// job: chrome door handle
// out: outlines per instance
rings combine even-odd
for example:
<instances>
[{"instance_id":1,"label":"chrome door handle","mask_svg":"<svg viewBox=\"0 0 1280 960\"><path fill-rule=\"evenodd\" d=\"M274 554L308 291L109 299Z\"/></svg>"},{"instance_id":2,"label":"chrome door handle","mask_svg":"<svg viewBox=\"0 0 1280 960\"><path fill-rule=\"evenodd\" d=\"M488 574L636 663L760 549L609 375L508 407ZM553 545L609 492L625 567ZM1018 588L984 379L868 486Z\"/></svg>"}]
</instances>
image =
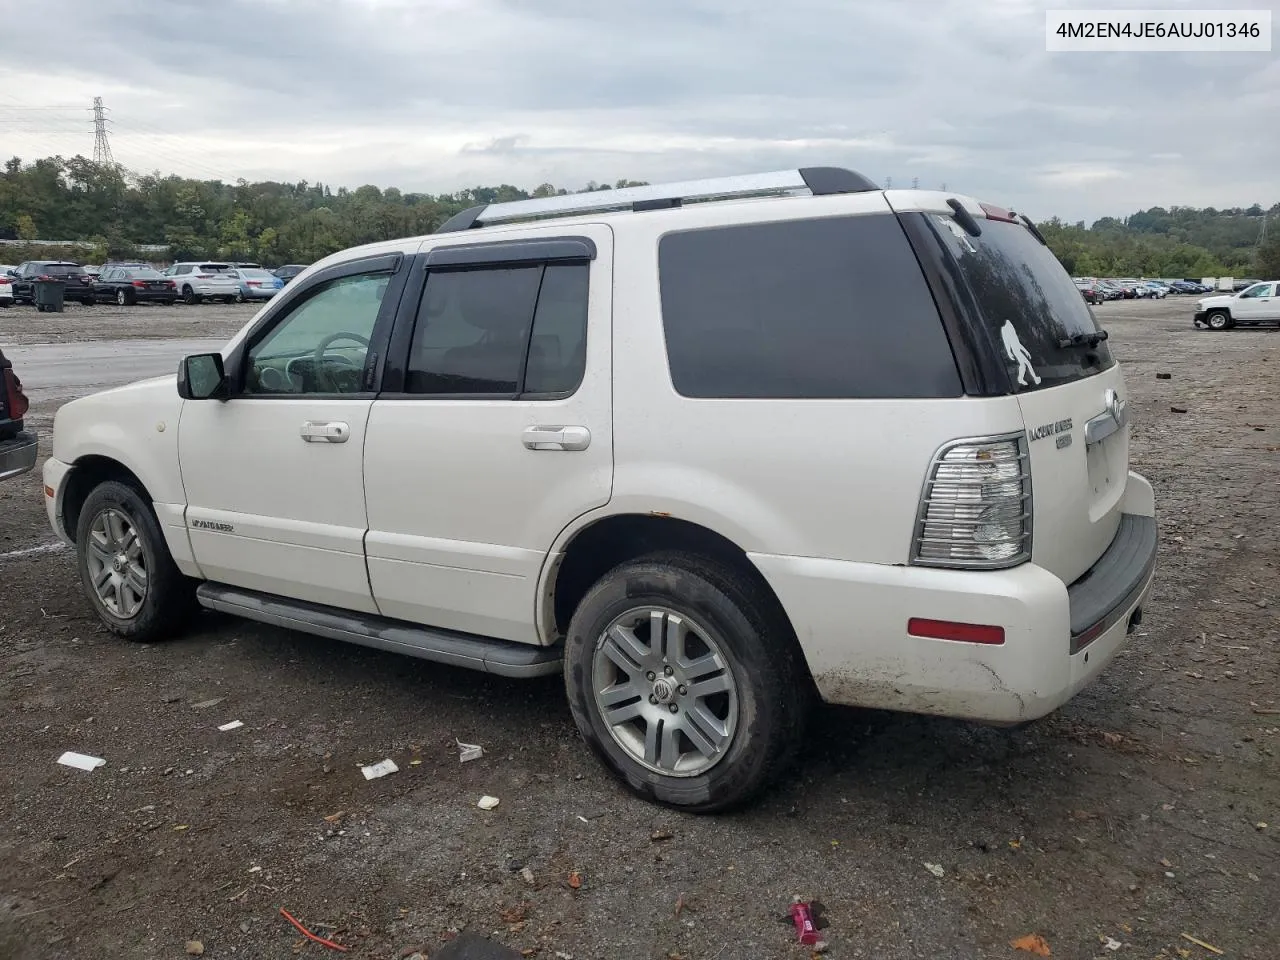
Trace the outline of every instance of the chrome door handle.
<instances>
[{"instance_id":1,"label":"chrome door handle","mask_svg":"<svg viewBox=\"0 0 1280 960\"><path fill-rule=\"evenodd\" d=\"M591 439L590 431L584 426L531 426L523 431L522 439L525 447L532 450L547 449L570 451L579 451L587 449Z\"/></svg>"},{"instance_id":2,"label":"chrome door handle","mask_svg":"<svg viewBox=\"0 0 1280 960\"><path fill-rule=\"evenodd\" d=\"M348 423L335 421L306 421L301 425L300 436L306 442L313 442L321 440L331 443L344 443L349 439L350 429Z\"/></svg>"}]
</instances>

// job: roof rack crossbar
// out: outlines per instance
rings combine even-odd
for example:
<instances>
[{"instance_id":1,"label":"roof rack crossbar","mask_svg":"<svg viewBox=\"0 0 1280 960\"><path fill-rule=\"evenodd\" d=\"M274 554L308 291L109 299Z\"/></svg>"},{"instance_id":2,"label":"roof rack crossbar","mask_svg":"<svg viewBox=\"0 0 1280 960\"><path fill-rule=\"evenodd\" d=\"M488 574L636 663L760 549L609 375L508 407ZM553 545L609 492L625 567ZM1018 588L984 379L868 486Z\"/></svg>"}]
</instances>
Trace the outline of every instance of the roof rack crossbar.
<instances>
[{"instance_id":1,"label":"roof rack crossbar","mask_svg":"<svg viewBox=\"0 0 1280 960\"><path fill-rule=\"evenodd\" d=\"M871 191L879 188L861 174L839 168L813 167L791 170L597 191L476 206L462 211L437 228L437 234L521 221L627 210L640 211L678 207L690 202L799 195L825 195Z\"/></svg>"}]
</instances>

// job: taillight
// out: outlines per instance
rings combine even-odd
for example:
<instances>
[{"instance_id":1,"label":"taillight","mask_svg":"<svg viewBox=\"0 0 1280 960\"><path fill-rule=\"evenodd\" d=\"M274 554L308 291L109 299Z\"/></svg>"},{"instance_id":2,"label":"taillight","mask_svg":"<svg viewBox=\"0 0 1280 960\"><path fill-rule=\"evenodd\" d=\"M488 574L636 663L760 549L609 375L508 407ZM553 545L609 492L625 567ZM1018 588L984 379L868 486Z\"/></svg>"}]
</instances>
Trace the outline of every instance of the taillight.
<instances>
[{"instance_id":1,"label":"taillight","mask_svg":"<svg viewBox=\"0 0 1280 960\"><path fill-rule=\"evenodd\" d=\"M167 283L168 288L176 290L177 286L175 282L169 280Z\"/></svg>"},{"instance_id":2,"label":"taillight","mask_svg":"<svg viewBox=\"0 0 1280 960\"><path fill-rule=\"evenodd\" d=\"M981 569L1006 568L1023 562L1030 558L1033 508L1030 469L1025 437L1021 432L997 437L960 439L944 446L935 456L924 486L916 526L911 559L915 565Z\"/></svg>"},{"instance_id":3,"label":"taillight","mask_svg":"<svg viewBox=\"0 0 1280 960\"><path fill-rule=\"evenodd\" d=\"M261 287L263 282L254 280L247 281L247 285L251 287Z\"/></svg>"},{"instance_id":4,"label":"taillight","mask_svg":"<svg viewBox=\"0 0 1280 960\"><path fill-rule=\"evenodd\" d=\"M147 285L145 281L139 280L133 280L131 283L132 286L136 288L145 288Z\"/></svg>"},{"instance_id":5,"label":"taillight","mask_svg":"<svg viewBox=\"0 0 1280 960\"><path fill-rule=\"evenodd\" d=\"M8 417L13 420L21 420L29 409L29 401L23 392L21 382L11 368L4 368L3 377L7 401Z\"/></svg>"}]
</instances>

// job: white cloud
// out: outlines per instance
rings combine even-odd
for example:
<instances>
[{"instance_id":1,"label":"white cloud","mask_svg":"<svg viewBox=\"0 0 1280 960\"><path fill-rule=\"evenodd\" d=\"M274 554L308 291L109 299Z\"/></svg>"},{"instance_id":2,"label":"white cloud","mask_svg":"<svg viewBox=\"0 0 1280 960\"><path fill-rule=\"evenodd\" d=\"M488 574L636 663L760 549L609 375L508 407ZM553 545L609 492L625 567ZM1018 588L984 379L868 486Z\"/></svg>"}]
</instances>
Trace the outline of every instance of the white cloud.
<instances>
[{"instance_id":1,"label":"white cloud","mask_svg":"<svg viewBox=\"0 0 1280 960\"><path fill-rule=\"evenodd\" d=\"M0 67L0 154L91 153L87 106L95 94L110 105L115 156L132 167L193 175L376 184L432 193L489 183L581 185L590 179L676 179L812 164L843 164L879 180L940 184L1041 216L1090 219L1154 204L1244 205L1277 200L1280 136L1271 119L1280 100L1280 67L1271 54L1046 54L1043 1L929 0L609 0L253 0L167 0L163 16L144 0L62 0L60 13L94 39L93 46L10 44Z\"/></svg>"}]
</instances>

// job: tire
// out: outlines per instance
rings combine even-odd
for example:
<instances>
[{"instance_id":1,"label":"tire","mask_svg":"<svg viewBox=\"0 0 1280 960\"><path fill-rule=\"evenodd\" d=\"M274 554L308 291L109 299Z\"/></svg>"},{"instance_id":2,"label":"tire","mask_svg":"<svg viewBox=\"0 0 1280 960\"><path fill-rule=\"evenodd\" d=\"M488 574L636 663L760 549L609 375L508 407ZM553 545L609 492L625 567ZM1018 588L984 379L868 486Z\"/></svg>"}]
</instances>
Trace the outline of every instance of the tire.
<instances>
[{"instance_id":1,"label":"tire","mask_svg":"<svg viewBox=\"0 0 1280 960\"><path fill-rule=\"evenodd\" d=\"M235 303L244 303L246 298L245 297L243 291L239 291L235 297Z\"/></svg>"},{"instance_id":2,"label":"tire","mask_svg":"<svg viewBox=\"0 0 1280 960\"><path fill-rule=\"evenodd\" d=\"M183 287L182 296L184 303L189 304L197 304L201 302L202 297L194 292L192 288L188 285Z\"/></svg>"},{"instance_id":3,"label":"tire","mask_svg":"<svg viewBox=\"0 0 1280 960\"><path fill-rule=\"evenodd\" d=\"M82 305L87 306L96 306L96 298L90 297L81 300Z\"/></svg>"},{"instance_id":4,"label":"tire","mask_svg":"<svg viewBox=\"0 0 1280 960\"><path fill-rule=\"evenodd\" d=\"M120 306L126 306L131 304L131 299L128 293L122 288L116 292L116 303Z\"/></svg>"},{"instance_id":5,"label":"tire","mask_svg":"<svg viewBox=\"0 0 1280 960\"><path fill-rule=\"evenodd\" d=\"M175 302L175 300L171 298L167 298L160 301L164 306L172 306Z\"/></svg>"},{"instance_id":6,"label":"tire","mask_svg":"<svg viewBox=\"0 0 1280 960\"><path fill-rule=\"evenodd\" d=\"M195 582L183 576L174 563L152 509L133 487L117 481L107 481L92 489L80 511L76 534L77 566L83 586L96 613L110 631L120 637L142 643L173 638L195 610ZM95 580L103 585L101 591L95 585Z\"/></svg>"},{"instance_id":7,"label":"tire","mask_svg":"<svg viewBox=\"0 0 1280 960\"><path fill-rule=\"evenodd\" d=\"M1207 326L1211 329L1219 331L1229 329L1234 326L1234 324L1228 312L1221 310L1216 310L1209 313L1205 318Z\"/></svg>"},{"instance_id":8,"label":"tire","mask_svg":"<svg viewBox=\"0 0 1280 960\"><path fill-rule=\"evenodd\" d=\"M572 617L565 646L564 679L573 718L589 747L631 791L645 799L694 813L707 813L743 804L776 779L797 751L813 693L790 627L777 605L761 599L761 590L744 576L707 558L685 553L654 554L615 568L589 590ZM689 633L679 656L667 648L664 656L646 645L650 623L660 622L665 637L673 617L683 620ZM617 624L631 628L630 662L625 672L618 664L624 644L603 642ZM621 714L615 726L606 721L597 691L614 689L613 710ZM674 736L658 739L672 721L669 710L682 726ZM692 660L708 665L699 674L682 671ZM703 750L682 730L687 728L703 738ZM709 686L708 696L694 698L694 686ZM708 731L716 731L725 741L717 747ZM647 738L657 745L645 759ZM623 686L638 692L627 698ZM643 649L654 659L636 655Z\"/></svg>"}]
</instances>

